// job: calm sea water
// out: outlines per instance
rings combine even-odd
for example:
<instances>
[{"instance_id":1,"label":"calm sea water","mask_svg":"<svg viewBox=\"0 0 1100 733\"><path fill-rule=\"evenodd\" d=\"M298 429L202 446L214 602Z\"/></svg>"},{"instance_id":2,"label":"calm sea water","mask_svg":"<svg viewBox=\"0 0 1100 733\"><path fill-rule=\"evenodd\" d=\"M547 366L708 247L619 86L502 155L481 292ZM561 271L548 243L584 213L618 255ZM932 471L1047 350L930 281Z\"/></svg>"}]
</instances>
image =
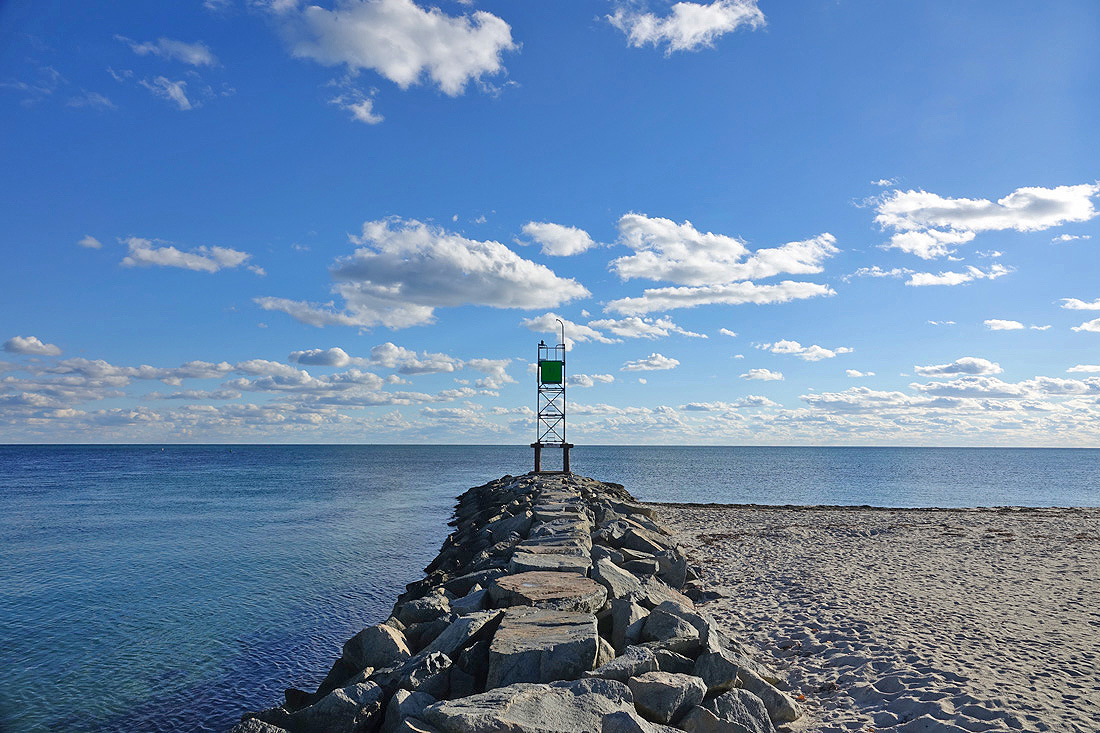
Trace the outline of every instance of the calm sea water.
<instances>
[{"instance_id":1,"label":"calm sea water","mask_svg":"<svg viewBox=\"0 0 1100 733\"><path fill-rule=\"evenodd\" d=\"M243 711L279 703L284 686L315 686L336 656L343 641L364 626L382 620L405 583L418 579L444 539L454 497L472 485L529 470L532 451L524 447L301 446L0 446L0 731L221 731L231 726ZM644 500L776 504L869 504L883 506L1100 506L1100 450L827 448L581 447L572 451L576 472L619 483Z\"/></svg>"}]
</instances>

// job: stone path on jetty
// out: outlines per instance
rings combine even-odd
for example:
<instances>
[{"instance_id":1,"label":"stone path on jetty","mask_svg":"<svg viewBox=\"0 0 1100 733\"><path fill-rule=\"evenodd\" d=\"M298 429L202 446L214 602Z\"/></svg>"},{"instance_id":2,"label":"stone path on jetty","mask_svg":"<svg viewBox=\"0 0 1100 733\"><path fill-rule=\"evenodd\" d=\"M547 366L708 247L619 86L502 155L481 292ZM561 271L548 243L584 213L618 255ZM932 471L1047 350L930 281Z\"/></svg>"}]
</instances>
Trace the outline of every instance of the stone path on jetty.
<instances>
[{"instance_id":1,"label":"stone path on jetty","mask_svg":"<svg viewBox=\"0 0 1100 733\"><path fill-rule=\"evenodd\" d=\"M426 732L655 733L680 730L701 733L769 733L801 716L800 707L775 676L693 604L708 592L665 529L654 522L655 509L637 503L622 487L575 475L508 476L466 491L458 500L451 533L423 579L407 586L388 619L353 636L316 692L288 689L284 705L245 716L231 733L405 733Z\"/></svg>"}]
</instances>

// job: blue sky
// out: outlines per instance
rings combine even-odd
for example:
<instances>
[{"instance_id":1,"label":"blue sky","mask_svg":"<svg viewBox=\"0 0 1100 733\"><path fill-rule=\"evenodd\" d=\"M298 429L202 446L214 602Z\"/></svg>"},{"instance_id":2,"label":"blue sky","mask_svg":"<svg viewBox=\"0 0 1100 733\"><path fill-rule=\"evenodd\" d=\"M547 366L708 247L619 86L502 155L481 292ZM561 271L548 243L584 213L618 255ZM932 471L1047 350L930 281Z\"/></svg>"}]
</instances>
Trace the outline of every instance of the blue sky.
<instances>
[{"instance_id":1,"label":"blue sky","mask_svg":"<svg viewBox=\"0 0 1100 733\"><path fill-rule=\"evenodd\" d=\"M291 0L199 0L81 5L20 1L0 3L0 221L5 266L0 272L0 442L528 442L534 438L534 347L557 316L569 323L569 439L582 443L993 445L1100 446L1100 143L1100 6L1090 0L885 3L868 0L535 3L342 0L311 6Z\"/></svg>"}]
</instances>

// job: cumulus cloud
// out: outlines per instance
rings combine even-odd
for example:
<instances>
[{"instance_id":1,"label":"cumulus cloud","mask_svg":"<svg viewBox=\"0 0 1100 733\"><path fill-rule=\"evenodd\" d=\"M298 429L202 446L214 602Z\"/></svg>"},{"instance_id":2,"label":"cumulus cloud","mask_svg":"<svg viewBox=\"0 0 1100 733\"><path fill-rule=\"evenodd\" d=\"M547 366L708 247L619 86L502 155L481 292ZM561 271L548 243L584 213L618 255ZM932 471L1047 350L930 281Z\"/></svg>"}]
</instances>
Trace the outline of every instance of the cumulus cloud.
<instances>
[{"instance_id":1,"label":"cumulus cloud","mask_svg":"<svg viewBox=\"0 0 1100 733\"><path fill-rule=\"evenodd\" d=\"M346 65L350 73L371 69L404 89L427 79L450 97L462 94L470 82L482 82L484 77L498 75L504 71L502 54L516 49L508 23L489 12L476 11L469 15L450 16L438 8L423 9L410 0L345 0L331 10L314 5L301 9L275 8L292 40L291 49L294 57L311 59L327 66Z\"/></svg>"},{"instance_id":2,"label":"cumulus cloud","mask_svg":"<svg viewBox=\"0 0 1100 733\"><path fill-rule=\"evenodd\" d=\"M1021 330L1025 328L1024 324L1018 321L1013 320L993 319L986 319L983 324L991 330Z\"/></svg>"},{"instance_id":3,"label":"cumulus cloud","mask_svg":"<svg viewBox=\"0 0 1100 733\"><path fill-rule=\"evenodd\" d=\"M858 370L852 369L846 369L846 376L850 378L860 378L874 376L876 372L870 371L863 372Z\"/></svg>"},{"instance_id":4,"label":"cumulus cloud","mask_svg":"<svg viewBox=\"0 0 1100 733\"><path fill-rule=\"evenodd\" d=\"M85 248L96 249L102 248L102 243L94 237L87 235L76 242L78 245Z\"/></svg>"},{"instance_id":5,"label":"cumulus cloud","mask_svg":"<svg viewBox=\"0 0 1100 733\"><path fill-rule=\"evenodd\" d=\"M676 51L690 51L712 46L716 39L741 27L756 28L765 25L765 17L757 6L757 0L718 0L710 3L678 2L673 5L668 15L661 17L649 12L640 12L625 4L620 5L607 19L617 28L626 34L629 46L642 47L649 45L656 47L664 46L666 57Z\"/></svg>"},{"instance_id":6,"label":"cumulus cloud","mask_svg":"<svg viewBox=\"0 0 1100 733\"><path fill-rule=\"evenodd\" d=\"M290 352L289 361L306 365L341 367L346 366L352 362L351 357L342 349L338 347L334 347L327 349L315 349Z\"/></svg>"},{"instance_id":7,"label":"cumulus cloud","mask_svg":"<svg viewBox=\"0 0 1100 733\"><path fill-rule=\"evenodd\" d=\"M1072 330L1076 332L1095 332L1100 333L1100 317L1089 321L1084 322L1078 326L1072 327Z\"/></svg>"},{"instance_id":8,"label":"cumulus cloud","mask_svg":"<svg viewBox=\"0 0 1100 733\"><path fill-rule=\"evenodd\" d=\"M566 333L566 347L571 348L573 342L583 342L592 341L602 343L618 343L617 339L611 338L593 327L574 322L555 313L546 313L540 316L521 320L521 325L534 332L555 334L560 337L561 327L559 320L564 324ZM556 339L553 343L557 343Z\"/></svg>"},{"instance_id":9,"label":"cumulus cloud","mask_svg":"<svg viewBox=\"0 0 1100 733\"><path fill-rule=\"evenodd\" d=\"M129 253L121 262L122 266L131 267L161 266L213 273L223 269L237 268L251 258L250 254L229 248L215 246L211 247L203 246L188 252L182 251L173 246L157 246L161 240L152 240L135 237L130 237L121 241L128 246ZM261 269L257 274L264 274Z\"/></svg>"},{"instance_id":10,"label":"cumulus cloud","mask_svg":"<svg viewBox=\"0 0 1100 733\"><path fill-rule=\"evenodd\" d=\"M719 334L731 337L737 337L738 334L735 332L725 328L719 328Z\"/></svg>"},{"instance_id":11,"label":"cumulus cloud","mask_svg":"<svg viewBox=\"0 0 1100 733\"><path fill-rule=\"evenodd\" d=\"M765 368L754 368L740 375L741 378L749 380L772 381L781 381L785 378L781 372L775 372Z\"/></svg>"},{"instance_id":12,"label":"cumulus cloud","mask_svg":"<svg viewBox=\"0 0 1100 733\"><path fill-rule=\"evenodd\" d=\"M58 346L49 343L45 343L35 336L15 336L6 341L3 345L4 352L26 355L49 356L55 356L59 355L63 352Z\"/></svg>"},{"instance_id":13,"label":"cumulus cloud","mask_svg":"<svg viewBox=\"0 0 1100 733\"><path fill-rule=\"evenodd\" d=\"M895 230L891 240L885 247L900 249L926 259L942 257L952 254L956 246L973 240L976 232L1003 230L1026 232L1043 230L1071 222L1083 222L1097 216L1092 199L1100 193L1100 183L1053 187L1022 187L995 202L984 199L949 198L924 191L893 191L878 200L875 220L882 228Z\"/></svg>"},{"instance_id":14,"label":"cumulus cloud","mask_svg":"<svg viewBox=\"0 0 1100 733\"><path fill-rule=\"evenodd\" d=\"M614 376L610 374L577 374L569 376L568 381L569 386L588 388L595 386L597 383L604 384L614 383Z\"/></svg>"},{"instance_id":15,"label":"cumulus cloud","mask_svg":"<svg viewBox=\"0 0 1100 733\"><path fill-rule=\"evenodd\" d=\"M642 359L625 362L621 368L621 371L644 371L667 370L672 369L678 366L680 362L678 360L664 356L655 352Z\"/></svg>"},{"instance_id":16,"label":"cumulus cloud","mask_svg":"<svg viewBox=\"0 0 1100 733\"><path fill-rule=\"evenodd\" d=\"M972 357L963 357L951 363L947 364L920 366L914 366L915 373L922 376L946 376L963 374L968 375L987 375L1003 373L1003 369L998 364L984 358Z\"/></svg>"},{"instance_id":17,"label":"cumulus cloud","mask_svg":"<svg viewBox=\"0 0 1100 733\"><path fill-rule=\"evenodd\" d=\"M666 281L689 286L712 285L741 280L761 279L785 273L794 274L820 273L823 269L823 261L839 251L831 234L825 233L809 240L789 242L778 247L761 249L751 252L740 238L699 231L689 222L678 224L668 219L649 217L643 214L626 214L619 219L619 243L634 250L635 254L617 258L610 263L610 268L624 280L639 278Z\"/></svg>"},{"instance_id":18,"label":"cumulus cloud","mask_svg":"<svg viewBox=\"0 0 1100 733\"><path fill-rule=\"evenodd\" d=\"M370 363L391 369L396 369L399 373L408 375L434 373L448 373L461 369L463 365L462 361L443 353L417 352L394 344L390 341L374 346L371 350Z\"/></svg>"},{"instance_id":19,"label":"cumulus cloud","mask_svg":"<svg viewBox=\"0 0 1100 733\"><path fill-rule=\"evenodd\" d=\"M282 311L310 325L354 325L364 328L382 325L395 329L434 322L434 308L468 305L528 309L551 307L590 295L576 280L558 277L549 268L521 258L500 242L473 240L415 220L389 219L364 222L361 236L351 236L351 241L360 247L351 255L337 259L330 270L335 283L332 290L345 301L342 311L330 304L319 304L269 297L254 299L263 309Z\"/></svg>"},{"instance_id":20,"label":"cumulus cloud","mask_svg":"<svg viewBox=\"0 0 1100 733\"><path fill-rule=\"evenodd\" d=\"M871 181L871 185L882 187L892 186L897 184L898 180L897 178L884 178Z\"/></svg>"},{"instance_id":21,"label":"cumulus cloud","mask_svg":"<svg viewBox=\"0 0 1100 733\"><path fill-rule=\"evenodd\" d=\"M1079 364L1067 369L1066 371L1072 373L1100 373L1100 365L1095 365Z\"/></svg>"},{"instance_id":22,"label":"cumulus cloud","mask_svg":"<svg viewBox=\"0 0 1100 733\"><path fill-rule=\"evenodd\" d=\"M123 36L115 35L116 39L129 45L133 52L141 56L152 55L171 60L179 61L192 66L216 66L218 62L214 54L206 44L200 41L189 43L162 37L155 42L146 42L140 43Z\"/></svg>"},{"instance_id":23,"label":"cumulus cloud","mask_svg":"<svg viewBox=\"0 0 1100 733\"><path fill-rule=\"evenodd\" d=\"M922 272L914 272L905 285L917 287L940 285L951 286L965 284L975 280L984 279L992 280L1011 273L1011 269L995 263L987 270L982 270L978 267L968 266L965 271L942 271L937 274Z\"/></svg>"},{"instance_id":24,"label":"cumulus cloud","mask_svg":"<svg viewBox=\"0 0 1100 733\"><path fill-rule=\"evenodd\" d=\"M157 76L151 81L144 79L137 82L157 96L175 103L180 111L192 110L196 105L187 96L186 92L187 82L183 80L173 81L163 76Z\"/></svg>"},{"instance_id":25,"label":"cumulus cloud","mask_svg":"<svg viewBox=\"0 0 1100 733\"><path fill-rule=\"evenodd\" d=\"M838 355L853 352L852 348L843 346L832 349L828 349L815 344L811 346L802 346L799 342L791 340L781 340L774 343L759 344L755 347L777 354L793 355L807 361L819 361L824 359L833 358Z\"/></svg>"},{"instance_id":26,"label":"cumulus cloud","mask_svg":"<svg viewBox=\"0 0 1100 733\"><path fill-rule=\"evenodd\" d=\"M568 256L578 254L596 246L590 235L582 229L552 223L531 221L524 225L522 230L525 235L541 245L541 252L546 255L557 256Z\"/></svg>"},{"instance_id":27,"label":"cumulus cloud","mask_svg":"<svg viewBox=\"0 0 1100 733\"><path fill-rule=\"evenodd\" d=\"M624 338L641 338L652 339L668 337L672 333L694 338L708 338L705 334L698 333L686 330L677 325L667 316L659 318L647 318L635 316L620 319L602 319L590 321L589 326L609 331L617 336Z\"/></svg>"},{"instance_id":28,"label":"cumulus cloud","mask_svg":"<svg viewBox=\"0 0 1100 733\"><path fill-rule=\"evenodd\" d=\"M1074 298L1063 298L1061 308L1073 310L1100 310L1100 298L1093 301L1085 301Z\"/></svg>"},{"instance_id":29,"label":"cumulus cloud","mask_svg":"<svg viewBox=\"0 0 1100 733\"><path fill-rule=\"evenodd\" d=\"M695 287L676 287L645 289L642 296L618 299L607 303L606 310L623 314L638 314L715 304L738 305L747 303L766 304L787 302L815 297L836 295L835 291L828 286L809 282L783 281L779 283L762 285L749 281L718 285Z\"/></svg>"}]
</instances>

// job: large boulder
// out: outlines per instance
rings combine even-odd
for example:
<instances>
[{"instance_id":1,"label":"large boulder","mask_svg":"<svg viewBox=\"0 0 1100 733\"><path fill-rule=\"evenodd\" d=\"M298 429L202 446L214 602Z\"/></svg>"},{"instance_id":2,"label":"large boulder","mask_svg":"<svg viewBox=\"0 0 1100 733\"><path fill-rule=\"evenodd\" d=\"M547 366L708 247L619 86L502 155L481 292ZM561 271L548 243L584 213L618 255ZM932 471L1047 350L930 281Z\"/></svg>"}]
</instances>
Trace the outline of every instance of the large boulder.
<instances>
[{"instance_id":1,"label":"large boulder","mask_svg":"<svg viewBox=\"0 0 1100 733\"><path fill-rule=\"evenodd\" d=\"M680 722L680 727L689 733L775 733L775 729L761 700L749 691L738 688L729 691L694 708L687 713Z\"/></svg>"},{"instance_id":2,"label":"large boulder","mask_svg":"<svg viewBox=\"0 0 1100 733\"><path fill-rule=\"evenodd\" d=\"M604 558L596 561L592 568L592 579L604 586L607 590L609 598L614 599L624 598L633 593L641 592L642 584L635 576L619 567L609 559Z\"/></svg>"},{"instance_id":3,"label":"large boulder","mask_svg":"<svg viewBox=\"0 0 1100 733\"><path fill-rule=\"evenodd\" d=\"M380 624L363 629L343 645L343 657L356 671L369 667L381 668L406 660L411 656L411 651L402 632L387 624Z\"/></svg>"},{"instance_id":4,"label":"large boulder","mask_svg":"<svg viewBox=\"0 0 1100 733\"><path fill-rule=\"evenodd\" d=\"M464 647L490 634L494 624L503 612L499 610L477 612L462 616L456 619L429 644L425 648L422 653L440 652L451 656Z\"/></svg>"},{"instance_id":5,"label":"large boulder","mask_svg":"<svg viewBox=\"0 0 1100 733\"><path fill-rule=\"evenodd\" d=\"M404 603L396 609L395 615L406 627L414 624L433 621L445 616L450 612L450 606L448 598L440 593L432 593L422 598Z\"/></svg>"},{"instance_id":6,"label":"large boulder","mask_svg":"<svg viewBox=\"0 0 1100 733\"><path fill-rule=\"evenodd\" d=\"M364 733L372 731L381 718L383 690L371 681L334 690L319 701L288 716L284 726L289 733Z\"/></svg>"},{"instance_id":7,"label":"large boulder","mask_svg":"<svg viewBox=\"0 0 1100 733\"><path fill-rule=\"evenodd\" d=\"M526 536L531 528L533 520L533 515L531 511L527 510L512 516L508 516L489 523L485 528L489 531L493 543L501 542L513 532L521 536Z\"/></svg>"},{"instance_id":8,"label":"large boulder","mask_svg":"<svg viewBox=\"0 0 1100 733\"><path fill-rule=\"evenodd\" d=\"M255 718L247 718L230 729L229 733L287 733L285 729L271 724Z\"/></svg>"},{"instance_id":9,"label":"large boulder","mask_svg":"<svg viewBox=\"0 0 1100 733\"><path fill-rule=\"evenodd\" d=\"M642 640L648 642L660 642L663 648L667 648L680 653L687 653L696 652L701 648L702 644L698 630L682 617L659 606L650 613L643 624L641 636Z\"/></svg>"},{"instance_id":10,"label":"large boulder","mask_svg":"<svg viewBox=\"0 0 1100 733\"><path fill-rule=\"evenodd\" d=\"M600 678L550 684L515 684L460 699L440 702L425 709L421 719L448 733L561 733L600 732L604 717L617 713L636 716L630 689L621 683Z\"/></svg>"},{"instance_id":11,"label":"large boulder","mask_svg":"<svg viewBox=\"0 0 1100 733\"><path fill-rule=\"evenodd\" d=\"M410 717L415 718L419 716L426 707L436 702L435 698L425 693L399 689L394 693L386 707L384 721L379 733L395 733L399 728L403 720Z\"/></svg>"},{"instance_id":12,"label":"large boulder","mask_svg":"<svg viewBox=\"0 0 1100 733\"><path fill-rule=\"evenodd\" d=\"M490 595L497 607L518 606L531 606L556 610L593 613L605 604L607 593L605 588L589 578L573 573L549 572L527 572L498 578L490 588Z\"/></svg>"},{"instance_id":13,"label":"large boulder","mask_svg":"<svg viewBox=\"0 0 1100 733\"><path fill-rule=\"evenodd\" d=\"M646 673L628 680L627 684L634 696L636 709L647 719L662 724L674 723L685 713L703 701L706 693L706 687L702 680L693 676L656 671Z\"/></svg>"},{"instance_id":14,"label":"large boulder","mask_svg":"<svg viewBox=\"0 0 1100 733\"><path fill-rule=\"evenodd\" d=\"M751 692L761 699L771 719L775 723L792 722L801 716L802 712L797 702L787 694L777 689L751 670L742 668L736 674L743 688Z\"/></svg>"},{"instance_id":15,"label":"large boulder","mask_svg":"<svg viewBox=\"0 0 1100 733\"><path fill-rule=\"evenodd\" d=\"M589 558L581 555L567 554L516 552L512 556L507 566L509 573L521 573L533 571L540 571L576 573L586 577L591 567L591 562Z\"/></svg>"},{"instance_id":16,"label":"large boulder","mask_svg":"<svg viewBox=\"0 0 1100 733\"><path fill-rule=\"evenodd\" d=\"M624 648L641 640L641 632L648 614L644 608L626 599L616 599L611 601L610 607L611 629L611 641L613 648L620 653Z\"/></svg>"},{"instance_id":17,"label":"large boulder","mask_svg":"<svg viewBox=\"0 0 1100 733\"><path fill-rule=\"evenodd\" d=\"M486 684L487 688L501 687L519 682L544 682L573 679L594 668L599 649L596 620L593 615L527 607L519 607L506 610L489 648L489 664Z\"/></svg>"},{"instance_id":18,"label":"large boulder","mask_svg":"<svg viewBox=\"0 0 1100 733\"><path fill-rule=\"evenodd\" d=\"M449 670L452 665L452 658L441 652L422 652L396 667L378 671L370 679L388 690L401 689L424 692L438 699L446 697L449 691Z\"/></svg>"},{"instance_id":19,"label":"large boulder","mask_svg":"<svg viewBox=\"0 0 1100 733\"><path fill-rule=\"evenodd\" d=\"M658 670L657 658L652 650L646 647L636 646L629 646L623 653L607 663L584 675L587 677L597 677L624 682L633 677Z\"/></svg>"}]
</instances>

